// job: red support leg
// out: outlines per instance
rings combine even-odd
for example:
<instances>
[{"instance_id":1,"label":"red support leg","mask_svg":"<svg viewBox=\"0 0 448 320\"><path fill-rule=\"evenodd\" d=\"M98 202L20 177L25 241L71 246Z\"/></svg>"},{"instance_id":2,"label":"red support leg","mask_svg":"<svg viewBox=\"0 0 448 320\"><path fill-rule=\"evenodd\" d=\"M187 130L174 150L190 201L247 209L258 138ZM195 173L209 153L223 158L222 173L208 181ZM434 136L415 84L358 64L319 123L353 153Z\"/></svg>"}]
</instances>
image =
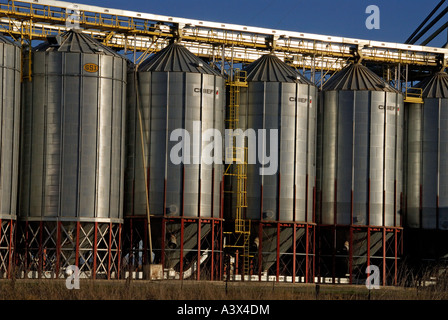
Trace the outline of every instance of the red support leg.
<instances>
[{"instance_id":1,"label":"red support leg","mask_svg":"<svg viewBox=\"0 0 448 320\"><path fill-rule=\"evenodd\" d=\"M262 254L263 236L263 225L260 221L259 226L259 245L258 252L259 270L259 281L261 281L262 275L262 266L263 258Z\"/></svg>"},{"instance_id":2,"label":"red support leg","mask_svg":"<svg viewBox=\"0 0 448 320\"><path fill-rule=\"evenodd\" d=\"M349 233L349 283L352 284L353 282L353 248L354 244L353 237L353 228L354 227L350 226Z\"/></svg>"},{"instance_id":3,"label":"red support leg","mask_svg":"<svg viewBox=\"0 0 448 320\"><path fill-rule=\"evenodd\" d=\"M10 254L9 259L8 276L9 278L11 276L10 272L15 272L15 268L16 264L15 265L16 247L15 245L16 241L16 234L17 222L12 220L11 219L10 239Z\"/></svg>"},{"instance_id":4,"label":"red support leg","mask_svg":"<svg viewBox=\"0 0 448 320\"><path fill-rule=\"evenodd\" d=\"M317 226L313 225L312 230L313 235L312 236L312 248L313 252L312 267L312 277L311 282L314 282L316 274L315 275L316 269L316 265L315 267L316 261L316 238L315 240L316 234L316 227Z\"/></svg>"},{"instance_id":5,"label":"red support leg","mask_svg":"<svg viewBox=\"0 0 448 320\"><path fill-rule=\"evenodd\" d=\"M2 232L2 228L3 228L2 224L3 222L1 218L0 221L0 244L1 246ZM8 262L8 265L7 270L5 270L8 276L9 279L10 277L9 275L10 271L10 266L9 268L10 262ZM11 247L11 241L8 246L8 253ZM1 266L0 268L1 270ZM9 253L8 254L9 256Z\"/></svg>"},{"instance_id":6,"label":"red support leg","mask_svg":"<svg viewBox=\"0 0 448 320\"><path fill-rule=\"evenodd\" d=\"M214 279L214 262L215 254L214 250L215 240L215 221L213 218L211 221L211 237L212 241L211 246L211 267L210 280L213 281Z\"/></svg>"},{"instance_id":7,"label":"red support leg","mask_svg":"<svg viewBox=\"0 0 448 320\"><path fill-rule=\"evenodd\" d=\"M121 244L121 240L122 242L121 236L122 228L122 224L119 224L118 227L118 239L119 237L118 244L118 250L117 257L118 261L117 262L118 266L117 267L117 279L120 279L121 261L122 256L121 255L121 249L122 251Z\"/></svg>"},{"instance_id":8,"label":"red support leg","mask_svg":"<svg viewBox=\"0 0 448 320\"><path fill-rule=\"evenodd\" d=\"M276 261L276 280L278 283L279 279L279 277L280 269L279 271L280 261L280 225L277 221L277 238Z\"/></svg>"},{"instance_id":9,"label":"red support leg","mask_svg":"<svg viewBox=\"0 0 448 320\"><path fill-rule=\"evenodd\" d=\"M180 280L183 280L183 256L184 238L184 220L185 219L181 218L181 239L180 256Z\"/></svg>"},{"instance_id":10,"label":"red support leg","mask_svg":"<svg viewBox=\"0 0 448 320\"><path fill-rule=\"evenodd\" d=\"M107 279L110 280L111 272L111 265L112 247L111 249L112 243L112 232L113 232L112 228L112 224L110 221L109 226L109 231L108 248L108 260L107 275Z\"/></svg>"},{"instance_id":11,"label":"red support leg","mask_svg":"<svg viewBox=\"0 0 448 320\"><path fill-rule=\"evenodd\" d=\"M135 255L134 252L133 236L134 228L134 218L130 218L129 221L130 221L129 232L129 250L128 265L129 273L130 271L129 277L132 277L132 273L131 266L133 266L133 260Z\"/></svg>"},{"instance_id":12,"label":"red support leg","mask_svg":"<svg viewBox=\"0 0 448 320\"><path fill-rule=\"evenodd\" d=\"M382 256L383 262L383 286L387 285L386 284L386 270L387 272L386 265L386 229L387 228L383 227L383 241L382 246L383 244L383 258Z\"/></svg>"},{"instance_id":13,"label":"red support leg","mask_svg":"<svg viewBox=\"0 0 448 320\"><path fill-rule=\"evenodd\" d=\"M370 241L370 234L371 230L369 226L367 229L367 266L370 266L371 265L370 260L370 250L371 246Z\"/></svg>"},{"instance_id":14,"label":"red support leg","mask_svg":"<svg viewBox=\"0 0 448 320\"><path fill-rule=\"evenodd\" d=\"M293 261L292 268L293 266L292 275L292 283L295 283L296 271L296 234L296 225L294 222L293 227ZM307 256L306 257L307 259ZM305 281L306 283L306 280Z\"/></svg>"},{"instance_id":15,"label":"red support leg","mask_svg":"<svg viewBox=\"0 0 448 320\"><path fill-rule=\"evenodd\" d=\"M198 224L197 243L197 265L197 272L196 279L199 280L200 280L200 269L201 251L201 219L198 219Z\"/></svg>"},{"instance_id":16,"label":"red support leg","mask_svg":"<svg viewBox=\"0 0 448 320\"><path fill-rule=\"evenodd\" d=\"M42 220L39 224L39 250L38 248L39 256L39 263L38 278L40 279L42 276L43 266L44 268L45 262L44 251L42 246L43 240L43 222Z\"/></svg>"},{"instance_id":17,"label":"red support leg","mask_svg":"<svg viewBox=\"0 0 448 320\"><path fill-rule=\"evenodd\" d=\"M76 224L76 231L75 254L75 264L79 269L79 248L80 230L80 223L79 220Z\"/></svg>"},{"instance_id":18,"label":"red support leg","mask_svg":"<svg viewBox=\"0 0 448 320\"><path fill-rule=\"evenodd\" d=\"M336 233L336 227L334 224L332 227L332 279L333 285L336 281L335 282L336 273Z\"/></svg>"},{"instance_id":19,"label":"red support leg","mask_svg":"<svg viewBox=\"0 0 448 320\"><path fill-rule=\"evenodd\" d=\"M59 278L60 266L61 247L61 228L62 222L58 221L57 224L57 230L56 251L56 269L55 274L56 272L56 278Z\"/></svg>"},{"instance_id":20,"label":"red support leg","mask_svg":"<svg viewBox=\"0 0 448 320\"><path fill-rule=\"evenodd\" d=\"M0 220L0 244L1 246L2 232L2 222L3 224L1 217ZM8 278L10 278L9 273L10 268L9 267L10 262L8 262L8 265L7 270L4 270L7 272L8 276ZM8 246L9 251L11 246L11 241ZM0 268L1 270L1 266Z\"/></svg>"},{"instance_id":21,"label":"red support leg","mask_svg":"<svg viewBox=\"0 0 448 320\"><path fill-rule=\"evenodd\" d=\"M162 217L161 222L162 226L160 227L162 228L161 235L162 233L161 242L161 261L162 267L164 270L165 266L165 248L166 230L166 221L164 217ZM149 255L152 255L150 252Z\"/></svg>"},{"instance_id":22,"label":"red support leg","mask_svg":"<svg viewBox=\"0 0 448 320\"><path fill-rule=\"evenodd\" d=\"M397 253L398 247L398 230L399 229L395 228L394 233L394 285L397 285L398 266L398 251Z\"/></svg>"},{"instance_id":23,"label":"red support leg","mask_svg":"<svg viewBox=\"0 0 448 320\"><path fill-rule=\"evenodd\" d=\"M12 278L11 277L12 268L13 256L13 251L15 248L13 239L14 229L13 230L14 226L13 220L11 220L7 223L9 223L9 235L8 254L8 262L7 271L6 269L8 279ZM0 220L0 227L2 223L0 218ZM0 235L0 240L1 238L1 233Z\"/></svg>"},{"instance_id":24,"label":"red support leg","mask_svg":"<svg viewBox=\"0 0 448 320\"><path fill-rule=\"evenodd\" d=\"M28 272L28 254L29 242L28 244L29 236L29 228L28 221L26 221L25 224L25 254L24 260L25 268L25 272ZM27 277L27 274L25 274L25 277Z\"/></svg>"},{"instance_id":25,"label":"red support leg","mask_svg":"<svg viewBox=\"0 0 448 320\"><path fill-rule=\"evenodd\" d=\"M221 280L222 280L223 272L223 250L222 252L223 244L223 224L222 219L219 223L219 263L219 272L218 279Z\"/></svg>"},{"instance_id":26,"label":"red support leg","mask_svg":"<svg viewBox=\"0 0 448 320\"><path fill-rule=\"evenodd\" d=\"M305 224L306 232L306 237L305 242L306 240L305 249L305 283L308 283L309 281L309 268L310 264L309 257L310 253L309 242L309 228L308 224Z\"/></svg>"},{"instance_id":27,"label":"red support leg","mask_svg":"<svg viewBox=\"0 0 448 320\"><path fill-rule=\"evenodd\" d=\"M95 222L94 225L94 241L93 246L94 244L93 251L93 273L92 278L95 279L96 279L97 258L97 236L98 226L98 222Z\"/></svg>"}]
</instances>

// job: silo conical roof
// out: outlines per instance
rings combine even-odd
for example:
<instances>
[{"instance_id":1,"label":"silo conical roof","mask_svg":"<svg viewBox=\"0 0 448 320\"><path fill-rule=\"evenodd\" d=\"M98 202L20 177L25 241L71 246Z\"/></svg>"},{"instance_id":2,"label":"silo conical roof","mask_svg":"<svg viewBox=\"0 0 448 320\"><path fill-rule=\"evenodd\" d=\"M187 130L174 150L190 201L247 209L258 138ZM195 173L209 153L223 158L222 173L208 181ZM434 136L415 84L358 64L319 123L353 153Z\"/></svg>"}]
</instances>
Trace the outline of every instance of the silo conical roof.
<instances>
[{"instance_id":1,"label":"silo conical roof","mask_svg":"<svg viewBox=\"0 0 448 320\"><path fill-rule=\"evenodd\" d=\"M144 72L158 71L163 72L184 72L208 74L221 76L221 74L200 58L195 55L183 46L176 43L172 43L143 62L139 67L139 71Z\"/></svg>"},{"instance_id":2,"label":"silo conical roof","mask_svg":"<svg viewBox=\"0 0 448 320\"><path fill-rule=\"evenodd\" d=\"M4 43L9 44L18 45L12 41L2 34L0 34L0 43Z\"/></svg>"},{"instance_id":3,"label":"silo conical roof","mask_svg":"<svg viewBox=\"0 0 448 320\"><path fill-rule=\"evenodd\" d=\"M437 73L424 79L417 85L415 87L422 89L422 93L424 98L448 98L448 74L445 72L437 72Z\"/></svg>"},{"instance_id":4,"label":"silo conical roof","mask_svg":"<svg viewBox=\"0 0 448 320\"><path fill-rule=\"evenodd\" d=\"M76 29L72 29L59 35L47 37L47 42L43 43L39 45L34 49L37 51L52 51L73 53L96 54L114 56L123 58L122 56L110 48L102 44L98 41Z\"/></svg>"},{"instance_id":5,"label":"silo conical roof","mask_svg":"<svg viewBox=\"0 0 448 320\"><path fill-rule=\"evenodd\" d=\"M261 82L283 82L298 83L314 85L311 82L273 54L267 54L262 56L244 69L247 73L247 80L254 82L258 81Z\"/></svg>"},{"instance_id":6,"label":"silo conical roof","mask_svg":"<svg viewBox=\"0 0 448 320\"><path fill-rule=\"evenodd\" d=\"M368 68L358 63L354 63L347 66L338 72L323 85L323 90L325 91L340 90L361 91L365 90L372 91L399 92L397 90L389 85L381 78Z\"/></svg>"}]
</instances>

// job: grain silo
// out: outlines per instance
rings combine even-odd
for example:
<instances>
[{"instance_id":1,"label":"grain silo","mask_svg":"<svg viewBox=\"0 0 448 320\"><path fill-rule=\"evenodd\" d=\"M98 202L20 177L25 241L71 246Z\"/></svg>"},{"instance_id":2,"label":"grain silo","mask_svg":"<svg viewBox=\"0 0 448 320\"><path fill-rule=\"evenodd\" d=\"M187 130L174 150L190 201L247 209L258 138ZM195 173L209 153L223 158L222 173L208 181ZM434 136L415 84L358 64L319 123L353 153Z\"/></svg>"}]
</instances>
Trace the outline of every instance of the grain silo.
<instances>
[{"instance_id":1,"label":"grain silo","mask_svg":"<svg viewBox=\"0 0 448 320\"><path fill-rule=\"evenodd\" d=\"M321 278L329 277L333 283L338 279L345 278L352 283L365 279L367 265L376 265L381 272L383 284L390 279L396 280L398 259L401 242L402 152L403 126L403 95L393 88L366 67L358 63L349 65L331 77L323 86L318 115L318 214L319 256L318 273Z\"/></svg>"},{"instance_id":2,"label":"grain silo","mask_svg":"<svg viewBox=\"0 0 448 320\"><path fill-rule=\"evenodd\" d=\"M252 258L251 274L261 280L281 280L293 282L308 282L313 280L314 234L314 207L316 163L315 162L316 134L317 88L297 72L273 54L268 54L261 57L244 69L247 74L247 88L241 88L241 96L239 116L239 127L246 131L248 152L247 169L247 207L245 211L245 218L251 221L251 252ZM235 215L233 202L231 208L225 213L231 217ZM251 131L257 140L251 140ZM263 139L263 129L266 135ZM270 162L265 160L270 156Z\"/></svg>"},{"instance_id":3,"label":"grain silo","mask_svg":"<svg viewBox=\"0 0 448 320\"><path fill-rule=\"evenodd\" d=\"M438 72L422 80L413 91L414 95L422 95L424 103L406 103L405 108L406 121L405 130L405 212L405 253L413 263L420 267L426 262L439 262L446 261L448 254L448 246L446 245L448 237L448 174L446 170L448 166L448 150L447 146L448 138L448 125L447 121L448 109L448 75L444 72Z\"/></svg>"},{"instance_id":4,"label":"grain silo","mask_svg":"<svg viewBox=\"0 0 448 320\"><path fill-rule=\"evenodd\" d=\"M95 278L113 278L119 276L120 262L120 240L122 221L125 148L125 108L127 61L120 55L80 31L72 30L50 37L31 52L31 63L24 63L33 67L24 70L28 80L23 83L20 196L19 206L20 230L18 241L20 248L21 267L25 277L63 277L65 269L70 265L78 266L81 276Z\"/></svg>"},{"instance_id":5,"label":"grain silo","mask_svg":"<svg viewBox=\"0 0 448 320\"><path fill-rule=\"evenodd\" d=\"M1 102L0 107L0 162L1 166L0 175L0 278L9 276L13 261L14 247L14 234L16 229L17 207L18 178L19 150L20 110L20 92L21 70L21 51L19 47L2 35L0 35L0 77L2 80L1 84L0 97Z\"/></svg>"},{"instance_id":6,"label":"grain silo","mask_svg":"<svg viewBox=\"0 0 448 320\"><path fill-rule=\"evenodd\" d=\"M129 267L133 270L148 263L149 256L153 257L152 263L162 265L166 277L184 279L216 279L220 277L222 217L221 208L223 165L221 156L215 163L204 162L203 153L213 140L216 155L222 154L222 144L219 135L212 140L205 136L214 128L224 137L225 82L221 74L180 44L172 43L143 62L136 71L129 74L127 133L127 153L125 217L127 226L124 246ZM153 217L149 219L152 229L148 229L148 213ZM184 146L182 153L177 149L180 145ZM150 245L148 234L149 230L152 236ZM152 255L148 253L152 244Z\"/></svg>"}]
</instances>

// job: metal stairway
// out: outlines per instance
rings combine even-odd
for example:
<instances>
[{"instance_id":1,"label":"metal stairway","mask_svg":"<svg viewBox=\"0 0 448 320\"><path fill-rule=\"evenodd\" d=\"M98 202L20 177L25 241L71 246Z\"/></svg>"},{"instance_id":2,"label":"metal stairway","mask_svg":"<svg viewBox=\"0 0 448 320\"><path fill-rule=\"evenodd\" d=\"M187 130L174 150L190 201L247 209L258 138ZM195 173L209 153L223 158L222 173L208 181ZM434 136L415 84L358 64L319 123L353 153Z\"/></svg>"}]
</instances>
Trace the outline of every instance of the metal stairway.
<instances>
[{"instance_id":1,"label":"metal stairway","mask_svg":"<svg viewBox=\"0 0 448 320\"><path fill-rule=\"evenodd\" d=\"M235 217L234 232L223 232L231 237L230 243L224 247L238 249L242 250L243 266L243 278L250 275L250 258L254 256L250 256L250 234L251 224L250 220L245 219L245 211L247 207L247 148L239 146L235 143L237 135L233 136L234 142L232 147L227 148L225 154L225 158L227 165L224 175L234 177L236 181L236 187L225 191L231 193L236 197ZM234 130L239 128L240 87L247 87L246 73L239 70L235 70L233 79L226 82L229 94L228 108L226 121L228 129Z\"/></svg>"}]
</instances>

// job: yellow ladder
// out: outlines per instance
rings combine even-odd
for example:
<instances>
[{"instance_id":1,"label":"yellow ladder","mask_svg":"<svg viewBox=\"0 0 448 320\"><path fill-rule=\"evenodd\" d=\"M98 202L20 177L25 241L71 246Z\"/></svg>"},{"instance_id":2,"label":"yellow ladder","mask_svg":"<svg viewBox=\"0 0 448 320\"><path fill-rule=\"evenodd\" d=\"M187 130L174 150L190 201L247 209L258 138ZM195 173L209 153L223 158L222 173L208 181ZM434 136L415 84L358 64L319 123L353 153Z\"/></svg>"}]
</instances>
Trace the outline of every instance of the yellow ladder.
<instances>
[{"instance_id":1,"label":"yellow ladder","mask_svg":"<svg viewBox=\"0 0 448 320\"><path fill-rule=\"evenodd\" d=\"M229 176L236 177L236 190L230 190L226 191L235 195L236 199L236 208L234 232L224 232L233 236L234 242L225 246L231 248L242 249L243 267L243 278L250 275L250 258L254 256L250 256L250 233L251 225L250 220L245 219L245 211L247 207L247 147L238 147L234 141L233 146L226 151L226 162L228 165L225 171L225 175ZM247 87L246 73L237 69L232 80L226 82L229 93L228 111L226 120L228 129L238 129L239 119L240 93L240 87Z\"/></svg>"}]
</instances>

